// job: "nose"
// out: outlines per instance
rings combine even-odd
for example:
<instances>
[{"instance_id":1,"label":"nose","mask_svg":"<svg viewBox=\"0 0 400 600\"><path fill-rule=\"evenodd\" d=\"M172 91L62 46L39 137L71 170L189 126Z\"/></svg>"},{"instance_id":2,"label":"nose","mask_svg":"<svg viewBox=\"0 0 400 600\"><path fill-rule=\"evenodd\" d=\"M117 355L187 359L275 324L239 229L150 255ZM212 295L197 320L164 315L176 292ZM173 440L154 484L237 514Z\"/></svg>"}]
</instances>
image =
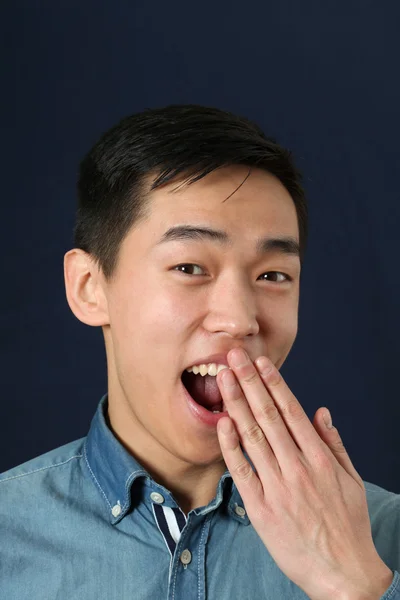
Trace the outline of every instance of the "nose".
<instances>
[{"instance_id":1,"label":"nose","mask_svg":"<svg viewBox=\"0 0 400 600\"><path fill-rule=\"evenodd\" d=\"M256 335L259 331L259 325L257 317L257 309L254 294L246 281L238 276L231 276L228 282L227 278L215 285L213 290L210 295L207 316L203 324L204 328L211 333L226 333L233 338L238 339Z\"/></svg>"}]
</instances>

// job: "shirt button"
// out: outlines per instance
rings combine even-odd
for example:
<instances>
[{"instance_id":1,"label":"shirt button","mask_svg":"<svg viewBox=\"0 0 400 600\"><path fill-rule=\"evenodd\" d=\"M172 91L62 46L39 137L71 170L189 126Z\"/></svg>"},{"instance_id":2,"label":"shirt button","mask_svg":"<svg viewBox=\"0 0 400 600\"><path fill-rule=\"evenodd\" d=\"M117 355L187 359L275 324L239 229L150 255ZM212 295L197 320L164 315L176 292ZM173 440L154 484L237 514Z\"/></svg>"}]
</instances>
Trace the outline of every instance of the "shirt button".
<instances>
[{"instance_id":1,"label":"shirt button","mask_svg":"<svg viewBox=\"0 0 400 600\"><path fill-rule=\"evenodd\" d=\"M236 514L242 517L244 517L246 515L246 511L243 507L239 506L236 506L235 510Z\"/></svg>"},{"instance_id":2,"label":"shirt button","mask_svg":"<svg viewBox=\"0 0 400 600\"><path fill-rule=\"evenodd\" d=\"M180 560L185 566L191 562L192 558L191 552L187 549L186 549L181 553Z\"/></svg>"},{"instance_id":3,"label":"shirt button","mask_svg":"<svg viewBox=\"0 0 400 600\"><path fill-rule=\"evenodd\" d=\"M112 507L112 514L114 517L118 517L121 513L122 509L120 505L118 504L117 504Z\"/></svg>"},{"instance_id":4,"label":"shirt button","mask_svg":"<svg viewBox=\"0 0 400 600\"><path fill-rule=\"evenodd\" d=\"M165 500L163 496L160 494L156 492L152 492L150 495L151 500L156 503L158 504L162 504L164 501Z\"/></svg>"}]
</instances>

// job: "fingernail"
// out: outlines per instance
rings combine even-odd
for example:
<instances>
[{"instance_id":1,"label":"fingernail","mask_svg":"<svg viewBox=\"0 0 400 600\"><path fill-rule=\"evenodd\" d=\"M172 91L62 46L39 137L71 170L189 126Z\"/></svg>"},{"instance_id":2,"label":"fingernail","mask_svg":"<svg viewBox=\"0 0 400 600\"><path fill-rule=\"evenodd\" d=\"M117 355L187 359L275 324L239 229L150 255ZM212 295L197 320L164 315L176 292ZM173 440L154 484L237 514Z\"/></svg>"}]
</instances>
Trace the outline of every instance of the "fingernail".
<instances>
[{"instance_id":1,"label":"fingernail","mask_svg":"<svg viewBox=\"0 0 400 600\"><path fill-rule=\"evenodd\" d=\"M234 375L231 369L224 369L221 376L224 387L234 387L236 384L236 380Z\"/></svg>"},{"instance_id":2,"label":"fingernail","mask_svg":"<svg viewBox=\"0 0 400 600\"><path fill-rule=\"evenodd\" d=\"M248 359L246 353L241 349L240 348L236 348L230 355L230 360L233 366L238 367L248 362Z\"/></svg>"},{"instance_id":3,"label":"fingernail","mask_svg":"<svg viewBox=\"0 0 400 600\"><path fill-rule=\"evenodd\" d=\"M266 357L264 356L260 356L262 357L257 358L255 362L261 374L264 375L268 374L272 369L272 367L270 363Z\"/></svg>"},{"instance_id":4,"label":"fingernail","mask_svg":"<svg viewBox=\"0 0 400 600\"><path fill-rule=\"evenodd\" d=\"M324 419L325 424L328 429L332 428L332 422L331 415L328 409L326 411L323 416L323 421Z\"/></svg>"}]
</instances>

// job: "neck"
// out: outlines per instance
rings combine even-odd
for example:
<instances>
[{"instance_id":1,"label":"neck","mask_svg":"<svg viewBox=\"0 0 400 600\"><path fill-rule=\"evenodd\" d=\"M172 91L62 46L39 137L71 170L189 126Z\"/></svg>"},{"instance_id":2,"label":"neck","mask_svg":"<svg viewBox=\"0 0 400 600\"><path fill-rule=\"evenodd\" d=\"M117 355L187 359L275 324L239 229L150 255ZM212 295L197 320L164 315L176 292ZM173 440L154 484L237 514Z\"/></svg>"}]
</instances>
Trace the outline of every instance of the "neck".
<instances>
[{"instance_id":1,"label":"neck","mask_svg":"<svg viewBox=\"0 0 400 600\"><path fill-rule=\"evenodd\" d=\"M135 417L134 413L127 408L124 410L113 401L109 396L108 415L109 425L114 435L130 454L134 457L156 482L170 491L181 509L186 516L193 509L208 505L211 500L215 497L218 483L226 469L226 465L221 455L217 460L210 464L192 464L182 458L173 454L151 435Z\"/></svg>"}]
</instances>

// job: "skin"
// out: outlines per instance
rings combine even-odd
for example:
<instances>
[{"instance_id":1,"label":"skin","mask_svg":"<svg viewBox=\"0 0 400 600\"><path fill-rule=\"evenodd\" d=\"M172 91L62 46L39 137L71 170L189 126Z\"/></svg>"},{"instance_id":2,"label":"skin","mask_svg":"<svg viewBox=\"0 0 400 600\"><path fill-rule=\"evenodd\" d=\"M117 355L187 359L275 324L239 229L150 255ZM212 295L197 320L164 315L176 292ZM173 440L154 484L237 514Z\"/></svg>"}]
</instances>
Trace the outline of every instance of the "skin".
<instances>
[{"instance_id":1,"label":"skin","mask_svg":"<svg viewBox=\"0 0 400 600\"><path fill-rule=\"evenodd\" d=\"M282 571L313 599L378 600L391 584L393 574L377 554L372 538L364 486L345 449L336 428L326 429L323 420L326 409L318 409L312 424L279 373L297 336L300 271L299 257L274 252L259 258L255 252L255 240L262 236L299 238L297 218L292 198L277 179L264 171L235 166L215 171L194 184L176 189L176 182L150 193L149 218L132 228L122 244L115 278L107 283L89 255L78 249L71 249L63 258L67 300L75 316L87 325L102 326L106 346L110 426L119 440L158 482L170 490L184 512L208 504L214 497L219 479L228 466L254 528ZM221 418L215 430L199 424L189 413L181 390L180 373L199 358L216 353L226 353L230 369L218 373L217 380L230 417ZM233 240L228 248L209 240L157 243L169 227L182 224L203 225L225 230ZM201 266L187 275L175 267L185 262ZM257 470L254 474L240 449L239 440ZM286 273L292 279L264 277L266 272ZM266 372L257 362L263 356L270 370ZM247 351L235 364L235 355L239 348ZM227 387L223 382L230 374L233 379ZM231 432L222 432L228 424Z\"/></svg>"},{"instance_id":2,"label":"skin","mask_svg":"<svg viewBox=\"0 0 400 600\"><path fill-rule=\"evenodd\" d=\"M168 487L186 515L193 508L206 505L214 498L218 481L226 468L216 430L197 427L183 410L180 377L183 369L202 357L243 345L254 358L265 353L280 369L297 337L300 263L297 257L276 253L259 259L255 252L255 240L260 236L291 236L299 240L297 217L293 200L279 180L264 171L245 167L233 166L215 171L193 184L178 188L175 182L151 192L149 198L150 214L146 221L133 227L122 244L115 279L107 284L91 257L80 249L72 249L63 257L67 300L74 315L86 325L102 326L105 341L108 375L109 417L114 434L159 483ZM233 239L232 247L227 248L208 240L156 244L168 227L182 223L208 225L226 231ZM289 274L294 281L287 283L282 275L268 282L261 276L270 270ZM196 268L189 275L173 268L182 263L198 263L205 271Z\"/></svg>"},{"instance_id":3,"label":"skin","mask_svg":"<svg viewBox=\"0 0 400 600\"><path fill-rule=\"evenodd\" d=\"M323 426L320 417L328 413L327 409L317 411L314 426L272 362L265 356L258 357L254 364L243 348L229 351L228 360L230 368L218 374L217 381L230 415L218 421L218 434L226 463L244 502L250 521L278 566L294 582L313 600L379 600L392 584L393 573L381 559L373 543L365 488L362 479L355 469L336 428ZM255 468L255 473L241 450L240 443L248 454Z\"/></svg>"}]
</instances>

